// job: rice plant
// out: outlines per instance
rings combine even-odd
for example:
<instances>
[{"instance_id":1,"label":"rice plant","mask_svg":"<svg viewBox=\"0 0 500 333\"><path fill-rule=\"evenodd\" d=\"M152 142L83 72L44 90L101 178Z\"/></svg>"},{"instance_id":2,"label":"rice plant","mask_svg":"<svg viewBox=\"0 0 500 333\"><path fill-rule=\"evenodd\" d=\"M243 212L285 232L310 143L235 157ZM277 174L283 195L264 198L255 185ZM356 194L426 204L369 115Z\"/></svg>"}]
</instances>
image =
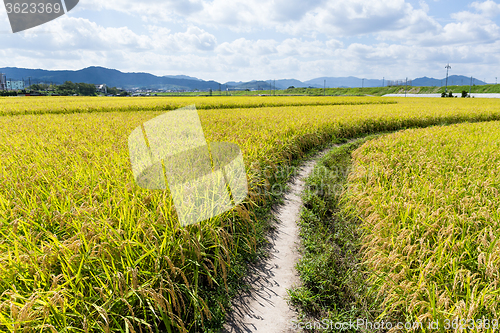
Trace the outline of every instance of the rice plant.
<instances>
[{"instance_id":1,"label":"rice plant","mask_svg":"<svg viewBox=\"0 0 500 333\"><path fill-rule=\"evenodd\" d=\"M217 109L250 108L289 106L342 105L387 104L397 104L394 99L386 99L342 97L259 97L185 97L97 97L60 97L0 97L0 115L37 114L53 113L54 114L121 111L166 111L173 110L196 103L198 109Z\"/></svg>"},{"instance_id":2,"label":"rice plant","mask_svg":"<svg viewBox=\"0 0 500 333\"><path fill-rule=\"evenodd\" d=\"M346 209L359 218L364 236L362 240L364 260L373 294L382 301L380 313L391 320L417 321L424 323L424 330L430 332L429 323L438 322L442 331L498 331L500 295L499 287L500 248L498 244L500 215L499 193L500 189L500 122L488 122L409 130L385 136L367 143L353 153L355 169L349 176L349 189L346 195Z\"/></svg>"},{"instance_id":3,"label":"rice plant","mask_svg":"<svg viewBox=\"0 0 500 333\"><path fill-rule=\"evenodd\" d=\"M224 215L186 228L179 227L168 191L146 191L135 185L128 158L127 137L135 127L185 102L177 98L140 99L115 99L1 99L0 136L0 331L115 332L171 332L204 331L221 324L231 293L230 276L242 274L241 265L254 256L263 240L266 224L259 211L280 199L280 195L269 191L273 184L284 184L291 173L276 173L280 167L297 163L310 151L336 139L354 137L367 133L466 121L500 120L500 109L495 101L427 101L411 99L389 105L385 99L362 99L358 100L290 98L279 100L266 99L275 106L262 108L263 100L250 98L239 100L217 99L195 100L203 106L199 112L207 142L235 142L243 151L250 188L246 202ZM318 101L327 105L309 105Z\"/></svg>"}]
</instances>

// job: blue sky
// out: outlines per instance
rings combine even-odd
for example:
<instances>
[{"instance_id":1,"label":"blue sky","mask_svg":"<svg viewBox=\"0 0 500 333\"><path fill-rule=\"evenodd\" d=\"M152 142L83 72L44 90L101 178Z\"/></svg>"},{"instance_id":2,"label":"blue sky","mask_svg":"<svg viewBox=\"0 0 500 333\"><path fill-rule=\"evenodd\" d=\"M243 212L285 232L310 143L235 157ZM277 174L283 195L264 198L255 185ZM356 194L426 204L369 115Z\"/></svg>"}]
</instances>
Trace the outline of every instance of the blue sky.
<instances>
[{"instance_id":1,"label":"blue sky","mask_svg":"<svg viewBox=\"0 0 500 333\"><path fill-rule=\"evenodd\" d=\"M450 74L473 76L491 83L500 75L500 5L499 1L403 0L193 0L150 0L146 2L134 0L80 0L79 5L67 15L41 26L12 35L5 8L0 8L0 68L9 66L50 69L79 69L89 66L102 66L128 72L148 72L158 75L188 75L219 82L293 78L303 80L326 76L353 76L368 78L400 79L427 76L441 78L445 76L448 61L452 67Z\"/></svg>"}]
</instances>

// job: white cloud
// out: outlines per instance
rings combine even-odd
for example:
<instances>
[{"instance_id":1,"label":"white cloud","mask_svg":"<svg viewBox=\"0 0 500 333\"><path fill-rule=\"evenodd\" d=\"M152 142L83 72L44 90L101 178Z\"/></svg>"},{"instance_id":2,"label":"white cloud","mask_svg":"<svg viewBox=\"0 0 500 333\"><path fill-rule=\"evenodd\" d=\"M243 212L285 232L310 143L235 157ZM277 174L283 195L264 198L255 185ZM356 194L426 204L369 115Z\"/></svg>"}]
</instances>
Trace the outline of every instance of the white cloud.
<instances>
[{"instance_id":1,"label":"white cloud","mask_svg":"<svg viewBox=\"0 0 500 333\"><path fill-rule=\"evenodd\" d=\"M138 15L142 17L147 21L171 21L177 16L188 16L202 10L204 5L202 0L187 0L183 1L169 0L150 0L146 2L131 0L110 0L106 1L94 0L88 0L84 2L82 0L76 8L78 10L99 10L116 11L133 15Z\"/></svg>"},{"instance_id":2,"label":"white cloud","mask_svg":"<svg viewBox=\"0 0 500 333\"><path fill-rule=\"evenodd\" d=\"M157 75L178 74L187 74L206 79L214 79L220 82L239 80L294 78L305 80L323 76L354 76L371 78L402 79L406 77L413 78L423 76L443 77L444 67L449 60L453 73L478 76L489 72L488 66L496 66L500 61L500 41L486 45L449 45L426 47L415 45L403 45L383 43L369 45L361 43L355 43L336 49L330 50L328 55L309 58L300 55L308 44L299 40L297 46L301 50L298 55L287 55L281 48L291 44L269 40L264 44L275 45L275 53L258 55L251 50L243 54L244 49L225 54L218 51L222 44L216 48L216 52L206 53L182 53L164 52L154 49L138 52L108 49L97 52L92 50L21 51L12 48L0 50L0 67L7 66L60 69L78 69L94 65L98 65L128 72L150 72ZM245 45L253 41L244 40L238 43ZM19 54L12 59L11 54Z\"/></svg>"},{"instance_id":3,"label":"white cloud","mask_svg":"<svg viewBox=\"0 0 500 333\"><path fill-rule=\"evenodd\" d=\"M418 45L424 47L435 47L447 45L455 45L491 43L500 38L500 27L490 19L490 15L486 15L484 12L474 13L467 11L463 11L449 14L454 21L443 26L432 20L428 20L428 17L423 10L414 10L408 20L408 26L396 31L380 32L377 37L380 40L390 40L399 42L408 45ZM489 2L477 5L480 7ZM491 7L491 4L486 5Z\"/></svg>"},{"instance_id":4,"label":"white cloud","mask_svg":"<svg viewBox=\"0 0 500 333\"><path fill-rule=\"evenodd\" d=\"M500 5L495 2L491 0L488 0L484 2L473 2L470 6L474 8L478 11L482 13L482 15L484 15L490 17L496 17L494 16L500 15Z\"/></svg>"},{"instance_id":5,"label":"white cloud","mask_svg":"<svg viewBox=\"0 0 500 333\"><path fill-rule=\"evenodd\" d=\"M462 12L451 15L451 16L459 22L456 23L451 23L445 26L442 36L444 43L458 43L462 44L467 43L477 43L492 42L500 38L500 28L496 24L489 20L485 20L484 17L466 12Z\"/></svg>"},{"instance_id":6,"label":"white cloud","mask_svg":"<svg viewBox=\"0 0 500 333\"><path fill-rule=\"evenodd\" d=\"M262 56L265 55L273 54L277 52L276 48L277 42L273 40L248 40L244 38L240 38L230 42L224 42L218 46L217 50L220 54L229 55L237 54L242 55Z\"/></svg>"},{"instance_id":7,"label":"white cloud","mask_svg":"<svg viewBox=\"0 0 500 333\"><path fill-rule=\"evenodd\" d=\"M293 38L284 40L277 48L281 55L286 56L294 56L314 58L332 56L335 50L342 47L342 43L336 40L329 40L328 42L314 41L303 41L297 38Z\"/></svg>"},{"instance_id":8,"label":"white cloud","mask_svg":"<svg viewBox=\"0 0 500 333\"><path fill-rule=\"evenodd\" d=\"M474 2L457 13L447 12L438 17L430 17L435 2L420 0L415 8L405 0L350 0L192 0L188 1L154 0L143 2L128 0L112 0L106 1L88 0L79 4L71 14L24 33L0 35L0 66L35 67L51 69L78 69L88 66L97 65L128 71L147 71L158 75L183 74L222 81L238 80L293 78L305 80L321 76L394 77L442 76L443 68L448 61L452 63L453 70L467 75L466 71L474 69L474 75L485 75L490 72L486 67L491 64L497 66L500 60L500 29L494 19L500 12L500 5L493 1ZM10 31L6 14L0 22Z\"/></svg>"},{"instance_id":9,"label":"white cloud","mask_svg":"<svg viewBox=\"0 0 500 333\"><path fill-rule=\"evenodd\" d=\"M332 39L325 42L316 40L312 41L304 40L296 38L288 38L280 42L272 39L262 40L248 40L244 38L240 38L231 42L226 42L222 43L217 47L216 52L222 55L238 55L242 57L248 56L257 57L261 56L294 57L307 58L316 57L314 58L332 56L334 51L343 47L343 43L337 40Z\"/></svg>"},{"instance_id":10,"label":"white cloud","mask_svg":"<svg viewBox=\"0 0 500 333\"><path fill-rule=\"evenodd\" d=\"M190 26L185 33L176 33L170 36L171 37L166 39L169 40L170 39L177 44L180 49L196 51L210 51L214 49L217 44L217 40L215 36L195 26Z\"/></svg>"},{"instance_id":11,"label":"white cloud","mask_svg":"<svg viewBox=\"0 0 500 333\"><path fill-rule=\"evenodd\" d=\"M377 33L383 31L395 31L406 28L410 25L417 26L416 30L437 25L434 20L427 16L428 6L424 1L420 2L421 9L415 9L403 0L394 0L390 1L380 0L353 0L349 1L337 0L269 0L213 0L169 1L152 0L145 3L129 0L110 0L105 2L94 0L88 0L81 9L96 10L112 10L119 11L140 17L143 21L158 24L163 21L168 22L181 18L182 22L194 25L220 28L224 27L236 32L252 32L270 29L283 33L299 36L314 36L318 33L326 34L333 38Z\"/></svg>"},{"instance_id":12,"label":"white cloud","mask_svg":"<svg viewBox=\"0 0 500 333\"><path fill-rule=\"evenodd\" d=\"M429 5L423 0L420 0L419 3L420 6L422 10L426 13L428 13L430 9Z\"/></svg>"},{"instance_id":13,"label":"white cloud","mask_svg":"<svg viewBox=\"0 0 500 333\"><path fill-rule=\"evenodd\" d=\"M274 0L269 2L270 6L269 7L271 20L277 22L297 21L303 18L306 13L324 6L327 2L327 0Z\"/></svg>"},{"instance_id":14,"label":"white cloud","mask_svg":"<svg viewBox=\"0 0 500 333\"><path fill-rule=\"evenodd\" d=\"M50 51L67 50L85 50L99 52L106 51L141 52L149 51L178 53L183 52L202 52L211 51L217 46L217 40L215 36L198 27L192 26L188 27L185 32L171 33L170 29L154 26L148 26L149 34L138 34L127 27L103 27L87 19L64 16L47 24L19 34L7 34L2 47L10 47L18 49L34 49ZM47 29L54 33L41 33Z\"/></svg>"},{"instance_id":15,"label":"white cloud","mask_svg":"<svg viewBox=\"0 0 500 333\"><path fill-rule=\"evenodd\" d=\"M429 8L415 9L403 0L388 1L378 0L369 1L357 0L348 2L342 1L332 1L305 14L299 22L288 22L277 26L278 30L283 33L291 33L295 35L321 33L336 38L365 35L377 35L384 32L400 32L404 30L411 33L416 33L420 31L435 30L439 27L438 23L433 19L427 15L426 11ZM425 3L420 3L424 7Z\"/></svg>"}]
</instances>

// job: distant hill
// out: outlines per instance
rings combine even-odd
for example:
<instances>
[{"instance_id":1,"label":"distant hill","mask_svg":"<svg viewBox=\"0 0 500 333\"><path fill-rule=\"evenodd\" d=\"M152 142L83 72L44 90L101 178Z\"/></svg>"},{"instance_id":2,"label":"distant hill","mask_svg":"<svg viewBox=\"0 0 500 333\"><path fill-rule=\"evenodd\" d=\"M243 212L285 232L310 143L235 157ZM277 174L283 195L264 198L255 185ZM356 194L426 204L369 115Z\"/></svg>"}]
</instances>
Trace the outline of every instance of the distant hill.
<instances>
[{"instance_id":1,"label":"distant hill","mask_svg":"<svg viewBox=\"0 0 500 333\"><path fill-rule=\"evenodd\" d=\"M185 79L199 81L203 81L199 79L198 78L185 75L165 75L164 77L180 79Z\"/></svg>"},{"instance_id":2,"label":"distant hill","mask_svg":"<svg viewBox=\"0 0 500 333\"><path fill-rule=\"evenodd\" d=\"M339 87L377 87L382 86L384 80L372 79L365 79L349 76L351 77L322 77L303 82L308 86L314 86L319 88L323 88L326 79L326 87L334 88Z\"/></svg>"},{"instance_id":3,"label":"distant hill","mask_svg":"<svg viewBox=\"0 0 500 333\"><path fill-rule=\"evenodd\" d=\"M211 89L215 90L219 88L219 83L214 81L205 81L194 78L189 78L185 76L165 76L161 77L146 73L124 73L117 70L100 67L90 67L80 70L73 71L67 70L57 71L53 71L38 69L29 69L8 67L6 68L0 68L0 73L4 73L8 79L18 80L31 78L31 83L52 83L61 84L67 81L100 84L105 84L111 87L115 86L128 89L135 88L176 89L193 90L193 89L206 90Z\"/></svg>"},{"instance_id":4,"label":"distant hill","mask_svg":"<svg viewBox=\"0 0 500 333\"><path fill-rule=\"evenodd\" d=\"M364 82L364 87L373 87L382 86L383 80L371 80L365 79L363 83L362 79L354 77L322 77L303 82L295 79L265 80L267 81L233 82L228 82L226 83L234 89L241 89L245 88L250 89L255 89L268 90L272 84L272 86L276 85L276 89L286 89L292 86L296 88L308 88L306 87L320 88L324 88L324 80L326 80L326 87L330 88L339 87L362 87Z\"/></svg>"},{"instance_id":5,"label":"distant hill","mask_svg":"<svg viewBox=\"0 0 500 333\"><path fill-rule=\"evenodd\" d=\"M306 87L323 88L325 83L327 88L346 87L380 87L387 84L387 80L371 79L365 79L354 77L321 77L303 82L295 79L263 80L259 81L239 82L231 81L224 84L214 81L205 81L194 77L183 75L173 75L157 76L147 73L125 73L117 70L100 67L90 67L75 71L69 70L54 71L50 70L8 67L0 69L0 73L6 74L7 79L18 80L31 78L31 83L52 83L61 84L67 81L100 84L128 89L137 88L183 90L206 90L210 89L217 91L219 87L223 90L227 88L241 90L269 90L271 86L276 85L276 89L286 89L292 86L297 88ZM423 77L412 80L411 86L439 86L444 85L445 79ZM471 77L453 75L448 78L448 85L468 85ZM474 79L474 85L482 85L487 84L480 80Z\"/></svg>"},{"instance_id":6,"label":"distant hill","mask_svg":"<svg viewBox=\"0 0 500 333\"><path fill-rule=\"evenodd\" d=\"M252 81L248 82L238 83L235 85L230 85L228 82L227 85L228 85L230 89L235 89L242 90L246 89L265 90L269 90L270 86L268 82L264 81Z\"/></svg>"},{"instance_id":7,"label":"distant hill","mask_svg":"<svg viewBox=\"0 0 500 333\"><path fill-rule=\"evenodd\" d=\"M271 80L267 80L266 82L274 84L275 82L277 90L278 89L287 89L287 88L292 86L297 88L300 87L305 87L307 86L305 83L295 79L279 79L281 80L276 80L271 82Z\"/></svg>"},{"instance_id":8,"label":"distant hill","mask_svg":"<svg viewBox=\"0 0 500 333\"><path fill-rule=\"evenodd\" d=\"M446 78L441 79L437 79L425 77L421 78L415 79L411 82L413 86L445 86ZM453 75L448 77L448 85L456 85L465 86L470 84L471 78L469 77L457 75ZM483 81L473 78L473 84L478 85L484 85L487 84Z\"/></svg>"},{"instance_id":9,"label":"distant hill","mask_svg":"<svg viewBox=\"0 0 500 333\"><path fill-rule=\"evenodd\" d=\"M249 88L250 89L259 89L266 90L270 89L270 85L276 85L276 89L286 89L292 86L296 88L308 88L306 87L320 88L324 88L324 80L326 80L326 87L330 88L339 87L362 87L364 82L364 87L373 87L382 86L383 80L371 80L365 79L363 83L362 79L354 77L322 77L303 82L295 79L265 80L267 81L233 82L226 82L235 89Z\"/></svg>"}]
</instances>

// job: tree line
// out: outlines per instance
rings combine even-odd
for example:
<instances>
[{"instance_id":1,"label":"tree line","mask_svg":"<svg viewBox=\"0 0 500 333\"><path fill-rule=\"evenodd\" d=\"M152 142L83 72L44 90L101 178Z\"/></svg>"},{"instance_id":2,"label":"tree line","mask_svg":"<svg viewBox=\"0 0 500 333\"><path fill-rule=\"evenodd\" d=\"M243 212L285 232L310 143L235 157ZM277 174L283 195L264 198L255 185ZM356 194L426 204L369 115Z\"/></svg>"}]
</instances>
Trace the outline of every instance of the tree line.
<instances>
[{"instance_id":1,"label":"tree line","mask_svg":"<svg viewBox=\"0 0 500 333\"><path fill-rule=\"evenodd\" d=\"M82 96L96 96L98 93L95 85L86 83L74 83L71 81L67 81L60 85L46 84L42 83L38 84L34 84L29 87L30 92L41 92L50 93L53 95L71 96L75 95ZM127 92L116 88L117 87L107 87L107 93L114 95L126 96L129 94Z\"/></svg>"}]
</instances>

